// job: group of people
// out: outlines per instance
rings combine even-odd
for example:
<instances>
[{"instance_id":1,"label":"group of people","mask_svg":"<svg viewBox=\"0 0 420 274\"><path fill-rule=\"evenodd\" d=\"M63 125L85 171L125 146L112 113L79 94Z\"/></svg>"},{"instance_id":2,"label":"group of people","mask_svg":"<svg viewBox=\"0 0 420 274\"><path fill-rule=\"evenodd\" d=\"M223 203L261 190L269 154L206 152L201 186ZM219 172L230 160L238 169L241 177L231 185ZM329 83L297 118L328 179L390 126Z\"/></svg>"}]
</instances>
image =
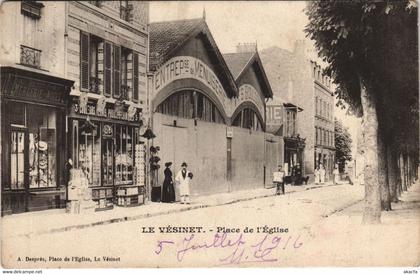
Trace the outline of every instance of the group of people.
<instances>
[{"instance_id":1,"label":"group of people","mask_svg":"<svg viewBox=\"0 0 420 274\"><path fill-rule=\"evenodd\" d=\"M193 173L187 170L187 163L183 162L181 166L181 171L180 169L175 177L175 181L179 183L179 191L180 199L181 204L190 204L190 191L189 186L193 178ZM174 185L173 174L171 170L172 162L165 163L164 178L162 189L162 202L171 203L175 202L175 190Z\"/></svg>"},{"instance_id":2,"label":"group of people","mask_svg":"<svg viewBox=\"0 0 420 274\"><path fill-rule=\"evenodd\" d=\"M279 165L278 170L273 173L273 182L276 186L276 195L280 195L285 193L286 174L282 166L283 165ZM324 184L326 177L326 171L323 164L319 164L317 168L315 169L314 174L315 180L314 184ZM340 178L338 166L336 163L333 172L333 183L338 184ZM297 165L295 171L292 172L292 175L296 176L300 176L305 183L306 184L309 177L302 177L301 171L299 165ZM349 184L352 184L351 180Z\"/></svg>"}]
</instances>

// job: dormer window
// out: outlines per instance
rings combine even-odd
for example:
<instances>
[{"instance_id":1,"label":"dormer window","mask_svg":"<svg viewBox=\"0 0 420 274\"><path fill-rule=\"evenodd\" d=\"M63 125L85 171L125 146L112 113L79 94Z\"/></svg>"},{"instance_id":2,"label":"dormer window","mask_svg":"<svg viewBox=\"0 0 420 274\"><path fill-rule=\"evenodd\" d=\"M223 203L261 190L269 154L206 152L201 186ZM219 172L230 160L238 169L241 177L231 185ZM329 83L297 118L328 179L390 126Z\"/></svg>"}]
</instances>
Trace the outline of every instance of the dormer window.
<instances>
[{"instance_id":1,"label":"dormer window","mask_svg":"<svg viewBox=\"0 0 420 274\"><path fill-rule=\"evenodd\" d=\"M26 16L28 16L32 18L37 19L41 18L41 10L44 6L43 4L35 1L22 1L21 4L21 13Z\"/></svg>"}]
</instances>

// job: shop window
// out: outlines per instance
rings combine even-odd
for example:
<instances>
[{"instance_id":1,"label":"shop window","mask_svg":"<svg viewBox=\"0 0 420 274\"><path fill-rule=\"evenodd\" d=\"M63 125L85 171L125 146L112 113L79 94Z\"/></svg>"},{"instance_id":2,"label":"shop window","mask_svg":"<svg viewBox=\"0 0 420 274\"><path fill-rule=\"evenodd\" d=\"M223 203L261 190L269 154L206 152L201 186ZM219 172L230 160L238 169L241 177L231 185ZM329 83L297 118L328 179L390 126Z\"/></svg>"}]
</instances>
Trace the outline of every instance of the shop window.
<instances>
[{"instance_id":1,"label":"shop window","mask_svg":"<svg viewBox=\"0 0 420 274\"><path fill-rule=\"evenodd\" d=\"M56 187L57 183L57 166L57 132L56 128L57 124L57 114L55 109L32 105L17 104L8 105L8 112L11 114L10 119L11 130L10 141L10 179L11 183L10 187L13 189L21 189L25 188L25 174L27 171L29 181L27 185L31 188Z\"/></svg>"},{"instance_id":2,"label":"shop window","mask_svg":"<svg viewBox=\"0 0 420 274\"><path fill-rule=\"evenodd\" d=\"M134 144L134 132L132 128L127 126L117 125L116 128L116 144L115 167L115 185L126 184L133 184L134 156L134 152L133 148Z\"/></svg>"},{"instance_id":3,"label":"shop window","mask_svg":"<svg viewBox=\"0 0 420 274\"><path fill-rule=\"evenodd\" d=\"M102 151L101 149L102 157L102 185L106 186L113 185L114 179L114 139L113 141L114 135L114 126L107 124L103 124L102 131Z\"/></svg>"},{"instance_id":4,"label":"shop window","mask_svg":"<svg viewBox=\"0 0 420 274\"><path fill-rule=\"evenodd\" d=\"M25 166L24 162L25 154L25 134L23 131L13 130L12 129L11 136L10 164L11 168L10 172L11 176L11 189L24 189L24 176Z\"/></svg>"},{"instance_id":5,"label":"shop window","mask_svg":"<svg viewBox=\"0 0 420 274\"><path fill-rule=\"evenodd\" d=\"M78 141L79 146L78 149L78 166L83 172L88 180L90 186L100 186L100 129L99 124L94 123L85 121L80 123Z\"/></svg>"}]
</instances>

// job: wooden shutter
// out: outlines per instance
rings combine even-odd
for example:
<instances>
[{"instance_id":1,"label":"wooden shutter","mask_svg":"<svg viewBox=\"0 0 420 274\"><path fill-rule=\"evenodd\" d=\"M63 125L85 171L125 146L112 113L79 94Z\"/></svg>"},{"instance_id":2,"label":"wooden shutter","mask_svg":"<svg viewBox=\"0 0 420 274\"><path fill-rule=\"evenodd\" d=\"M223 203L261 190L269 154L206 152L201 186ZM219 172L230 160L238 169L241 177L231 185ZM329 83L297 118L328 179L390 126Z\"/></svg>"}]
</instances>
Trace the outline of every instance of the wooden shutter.
<instances>
[{"instance_id":1,"label":"wooden shutter","mask_svg":"<svg viewBox=\"0 0 420 274\"><path fill-rule=\"evenodd\" d=\"M114 84L113 95L115 98L119 98L121 95L121 72L120 74L121 66L121 47L116 45L114 45L114 59L113 74Z\"/></svg>"},{"instance_id":2,"label":"wooden shutter","mask_svg":"<svg viewBox=\"0 0 420 274\"><path fill-rule=\"evenodd\" d=\"M88 91L89 89L89 55L90 51L89 46L89 34L82 32L80 32L80 86L81 90L83 90Z\"/></svg>"},{"instance_id":3,"label":"wooden shutter","mask_svg":"<svg viewBox=\"0 0 420 274\"><path fill-rule=\"evenodd\" d=\"M134 102L138 102L139 98L139 61L138 63L139 58L138 53L133 52L133 90L132 99Z\"/></svg>"},{"instance_id":4,"label":"wooden shutter","mask_svg":"<svg viewBox=\"0 0 420 274\"><path fill-rule=\"evenodd\" d=\"M112 58L111 53L111 46L112 46L109 42L105 42L104 51L104 64L105 70L104 75L104 93L106 96L110 96L112 91L111 84L112 71L112 67L111 58Z\"/></svg>"}]
</instances>

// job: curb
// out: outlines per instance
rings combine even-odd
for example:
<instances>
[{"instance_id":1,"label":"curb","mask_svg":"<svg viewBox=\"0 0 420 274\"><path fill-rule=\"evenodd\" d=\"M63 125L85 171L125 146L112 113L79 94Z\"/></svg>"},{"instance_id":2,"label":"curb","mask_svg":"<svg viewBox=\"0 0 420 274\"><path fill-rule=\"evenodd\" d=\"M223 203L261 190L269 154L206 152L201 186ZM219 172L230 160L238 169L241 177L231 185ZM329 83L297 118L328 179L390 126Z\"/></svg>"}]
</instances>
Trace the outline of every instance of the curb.
<instances>
[{"instance_id":1,"label":"curb","mask_svg":"<svg viewBox=\"0 0 420 274\"><path fill-rule=\"evenodd\" d=\"M276 196L273 194L264 194L260 195L251 197L243 198L217 204L203 204L170 210L159 212L153 213L149 213L132 216L119 217L101 221L84 224L65 226L67 227L49 229L47 230L41 230L28 233L17 234L12 237L29 237L46 234L55 233L65 232L73 230L83 229L97 226L111 224L148 218L159 216L172 214L173 213L189 211L199 209L228 205L234 204L236 203ZM308 187L301 191L294 190L284 193L289 194L306 191L314 189L332 186L338 186L336 185L326 185L322 186Z\"/></svg>"}]
</instances>

